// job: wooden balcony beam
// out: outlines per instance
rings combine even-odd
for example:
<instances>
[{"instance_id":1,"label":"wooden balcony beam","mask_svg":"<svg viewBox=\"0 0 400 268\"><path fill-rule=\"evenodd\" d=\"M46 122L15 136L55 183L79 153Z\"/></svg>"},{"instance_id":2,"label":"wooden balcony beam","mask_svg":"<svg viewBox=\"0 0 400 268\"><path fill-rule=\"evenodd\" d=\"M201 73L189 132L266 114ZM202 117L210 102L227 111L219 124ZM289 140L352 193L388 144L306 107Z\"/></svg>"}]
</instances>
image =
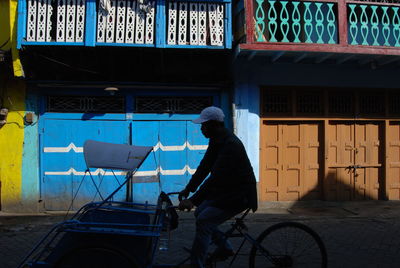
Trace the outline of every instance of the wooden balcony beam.
<instances>
[{"instance_id":1,"label":"wooden balcony beam","mask_svg":"<svg viewBox=\"0 0 400 268\"><path fill-rule=\"evenodd\" d=\"M281 51L274 53L271 59L271 62L275 62L281 57L285 54L285 51Z\"/></svg>"},{"instance_id":2,"label":"wooden balcony beam","mask_svg":"<svg viewBox=\"0 0 400 268\"><path fill-rule=\"evenodd\" d=\"M253 51L247 56L246 60L247 58L247 61L251 61L257 54L258 52L257 51Z\"/></svg>"},{"instance_id":3,"label":"wooden balcony beam","mask_svg":"<svg viewBox=\"0 0 400 268\"><path fill-rule=\"evenodd\" d=\"M299 44L277 43L263 43L259 43L249 44L240 44L240 51L246 51L250 50L259 51L288 51L311 52L340 53L351 54L359 54L382 55L395 55L400 56L400 48L392 47L363 46L359 45L351 45L329 44L309 44L303 43Z\"/></svg>"},{"instance_id":4,"label":"wooden balcony beam","mask_svg":"<svg viewBox=\"0 0 400 268\"><path fill-rule=\"evenodd\" d=\"M302 60L307 57L308 53L303 53L299 55L300 56L295 57L293 61L294 63L298 63Z\"/></svg>"},{"instance_id":5,"label":"wooden balcony beam","mask_svg":"<svg viewBox=\"0 0 400 268\"><path fill-rule=\"evenodd\" d=\"M336 61L336 64L342 64L351 59L356 55L353 54L349 54L351 55L345 55L345 56L341 58Z\"/></svg>"},{"instance_id":6,"label":"wooden balcony beam","mask_svg":"<svg viewBox=\"0 0 400 268\"><path fill-rule=\"evenodd\" d=\"M374 57L371 55L367 56L365 56L365 58L359 60L358 63L358 64L362 66L363 65L369 64L370 63L376 59L378 57Z\"/></svg>"},{"instance_id":7,"label":"wooden balcony beam","mask_svg":"<svg viewBox=\"0 0 400 268\"><path fill-rule=\"evenodd\" d=\"M318 64L323 62L332 56L332 54L328 53L330 54L326 54L322 56L317 58L314 62L314 63Z\"/></svg>"},{"instance_id":8,"label":"wooden balcony beam","mask_svg":"<svg viewBox=\"0 0 400 268\"><path fill-rule=\"evenodd\" d=\"M379 61L377 62L379 66L381 66L393 63L399 61L400 61L400 57L394 56L392 57L388 57L384 60L383 61Z\"/></svg>"}]
</instances>

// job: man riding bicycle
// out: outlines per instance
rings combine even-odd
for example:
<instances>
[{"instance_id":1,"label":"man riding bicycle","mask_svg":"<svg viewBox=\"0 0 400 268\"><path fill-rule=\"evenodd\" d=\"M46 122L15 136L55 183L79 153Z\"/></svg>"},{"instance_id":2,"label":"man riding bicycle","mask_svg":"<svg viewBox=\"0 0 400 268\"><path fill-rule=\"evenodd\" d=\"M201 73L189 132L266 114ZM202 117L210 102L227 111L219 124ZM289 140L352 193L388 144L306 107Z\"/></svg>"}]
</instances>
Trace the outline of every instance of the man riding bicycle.
<instances>
[{"instance_id":1,"label":"man riding bicycle","mask_svg":"<svg viewBox=\"0 0 400 268\"><path fill-rule=\"evenodd\" d=\"M204 109L201 113L199 118L193 120L193 123L201 124L201 130L204 136L209 139L209 143L208 148L196 171L184 189L180 192L179 197L180 202L179 207L180 210L190 210L195 206L197 207L194 214L196 219L196 232L191 252L191 267L202 268L205 266L208 248L212 238L217 247L216 251L212 254L212 258L217 258L224 259L234 254L231 245L218 229L219 225L250 207L254 212L257 208L257 197L256 182L252 167L249 160L242 142L232 133L224 127L224 112L219 108L211 106ZM190 191L194 193L189 199L181 199L189 197Z\"/></svg>"}]
</instances>

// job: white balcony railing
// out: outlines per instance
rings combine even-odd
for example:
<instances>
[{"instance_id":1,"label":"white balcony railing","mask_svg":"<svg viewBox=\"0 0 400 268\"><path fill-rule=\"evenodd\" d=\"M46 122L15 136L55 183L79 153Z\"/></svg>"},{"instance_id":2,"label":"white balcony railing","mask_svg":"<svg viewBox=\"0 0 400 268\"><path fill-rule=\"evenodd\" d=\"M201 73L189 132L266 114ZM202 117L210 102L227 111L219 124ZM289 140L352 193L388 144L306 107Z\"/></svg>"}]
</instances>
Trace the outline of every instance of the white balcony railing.
<instances>
[{"instance_id":1,"label":"white balcony railing","mask_svg":"<svg viewBox=\"0 0 400 268\"><path fill-rule=\"evenodd\" d=\"M42 44L61 45L86 45L90 46L101 45L176 47L204 47L231 48L231 35L230 0L204 0L200 2L193 0L107 0L109 4L105 7L95 0L19 0L19 14L23 14L19 20L18 29L19 45L38 45Z\"/></svg>"}]
</instances>

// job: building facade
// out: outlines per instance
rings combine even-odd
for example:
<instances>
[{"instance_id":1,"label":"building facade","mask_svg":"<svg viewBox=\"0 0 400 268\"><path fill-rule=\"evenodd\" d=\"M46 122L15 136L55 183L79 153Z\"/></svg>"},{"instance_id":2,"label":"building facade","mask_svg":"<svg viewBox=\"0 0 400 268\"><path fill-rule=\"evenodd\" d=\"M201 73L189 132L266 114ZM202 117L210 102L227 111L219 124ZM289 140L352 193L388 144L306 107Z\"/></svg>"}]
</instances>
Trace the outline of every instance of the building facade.
<instances>
[{"instance_id":1,"label":"building facade","mask_svg":"<svg viewBox=\"0 0 400 268\"><path fill-rule=\"evenodd\" d=\"M17 27L14 43L24 68L24 79L20 81L25 90L15 87L7 92L20 96L21 107L8 109L20 115L21 125L15 129L20 136L15 145L7 143L11 136L17 140L17 135L11 132L11 111L8 117L9 123L2 128L3 142L8 144L2 151L6 156L11 150L16 157L9 162L16 167L2 174L2 211L32 211L77 209L85 203L103 198L117 188L124 176L122 171L113 172L100 168L91 170L92 178L88 174L83 152L84 141L91 139L106 142L153 146L153 152L125 188L116 195L117 200L129 200L154 203L161 189L168 192L181 190L195 171L209 143L201 134L200 127L191 122L203 108L212 105L222 107L228 116L230 104L229 53L231 46L231 28L230 1L169 1L155 1L117 0L103 1L108 5L102 6L101 1L89 0L48 1L36 0L9 1L18 10L13 13ZM13 192L18 206L14 206L6 192ZM17 193L9 182L16 184L20 188ZM232 123L227 115L227 125Z\"/></svg>"},{"instance_id":2,"label":"building facade","mask_svg":"<svg viewBox=\"0 0 400 268\"><path fill-rule=\"evenodd\" d=\"M399 104L399 13L399 2L363 1L248 1L235 3L234 15L237 20L235 31L237 40L235 72L235 98L237 129L245 141L259 175L259 198L261 202L276 201L321 200L343 201L362 200L399 200L399 132L398 128Z\"/></svg>"},{"instance_id":3,"label":"building facade","mask_svg":"<svg viewBox=\"0 0 400 268\"><path fill-rule=\"evenodd\" d=\"M1 31L0 41L7 60L1 66L11 71L1 73L1 106L8 109L7 123L0 129L1 156L0 193L2 211L32 211L76 209L86 202L100 198L116 188L124 174L100 169L91 170L93 177L87 177L83 151L83 143L89 139L117 143L154 146L153 152L136 175L118 195L117 199L153 202L160 191L178 191L183 188L195 170L207 147L207 141L191 121L205 106L213 105L220 106L226 114L226 125L234 131L244 143L256 174L261 202L312 200L350 201L355 200L400 200L400 104L398 75L400 67L400 6L399 2L329 0L325 1L218 0L214 1L64 0L9 0L0 3L1 16L0 21L7 31Z\"/></svg>"}]
</instances>

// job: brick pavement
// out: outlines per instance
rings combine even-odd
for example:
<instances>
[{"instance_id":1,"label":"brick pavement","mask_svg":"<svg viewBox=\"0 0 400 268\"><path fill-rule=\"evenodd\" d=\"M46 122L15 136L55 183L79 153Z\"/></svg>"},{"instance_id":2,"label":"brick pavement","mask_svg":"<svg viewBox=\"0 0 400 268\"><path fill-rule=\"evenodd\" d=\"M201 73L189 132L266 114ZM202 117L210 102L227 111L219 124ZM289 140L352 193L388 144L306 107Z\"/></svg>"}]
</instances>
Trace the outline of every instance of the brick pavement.
<instances>
[{"instance_id":1,"label":"brick pavement","mask_svg":"<svg viewBox=\"0 0 400 268\"><path fill-rule=\"evenodd\" d=\"M289 220L305 223L319 233L327 248L329 260L329 267L400 267L400 223L399 219L400 213L400 203L383 202L378 204L365 202L357 204L344 204L328 207L322 207L282 206L278 204L273 204L269 207L260 209L258 213L249 215L246 222L250 229L250 233L256 235L269 226L278 222ZM0 268L14 268L38 239L50 228L52 223L59 221L62 217L21 217L16 220L6 220L13 217L5 217L0 214ZM162 262L175 263L182 259L185 254L181 247L190 247L194 232L194 221L190 213L181 213L179 230L174 230L169 252L160 252L156 261ZM248 256L240 256L233 267L247 267ZM228 267L225 263L217 267ZM245 248L243 252L248 252L250 248Z\"/></svg>"}]
</instances>

